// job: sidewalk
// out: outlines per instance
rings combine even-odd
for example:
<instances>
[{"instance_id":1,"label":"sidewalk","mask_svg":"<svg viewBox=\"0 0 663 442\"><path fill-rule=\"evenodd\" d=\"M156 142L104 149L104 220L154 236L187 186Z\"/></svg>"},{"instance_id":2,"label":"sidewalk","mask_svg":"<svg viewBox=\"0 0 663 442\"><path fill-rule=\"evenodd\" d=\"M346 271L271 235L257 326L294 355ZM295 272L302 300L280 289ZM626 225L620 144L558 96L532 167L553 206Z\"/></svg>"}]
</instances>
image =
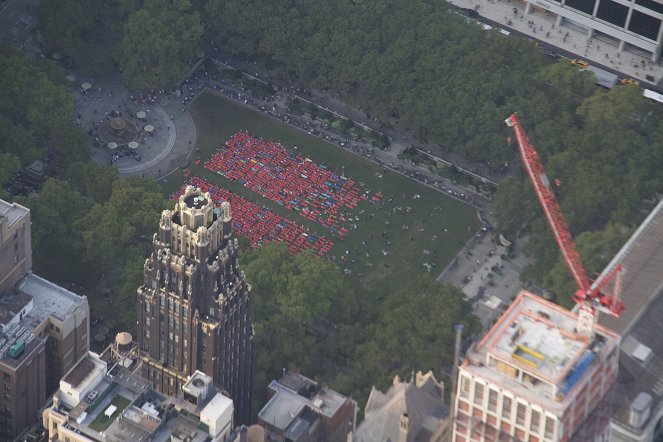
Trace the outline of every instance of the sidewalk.
<instances>
[{"instance_id":1,"label":"sidewalk","mask_svg":"<svg viewBox=\"0 0 663 442\"><path fill-rule=\"evenodd\" d=\"M605 35L596 36L588 41L586 29L566 23L557 28L554 27L556 16L552 13L532 7L530 15L525 15L526 2L519 0L448 0L449 3L461 8L467 8L475 10L484 18L494 22L505 29L517 31L539 41L545 45L551 45L563 51L567 51L594 64L620 72L622 77L631 77L643 83L644 88L649 82L645 78L646 74L654 77L654 84L663 85L663 65L650 62L651 54L631 47L619 54L617 49L620 42Z\"/></svg>"}]
</instances>

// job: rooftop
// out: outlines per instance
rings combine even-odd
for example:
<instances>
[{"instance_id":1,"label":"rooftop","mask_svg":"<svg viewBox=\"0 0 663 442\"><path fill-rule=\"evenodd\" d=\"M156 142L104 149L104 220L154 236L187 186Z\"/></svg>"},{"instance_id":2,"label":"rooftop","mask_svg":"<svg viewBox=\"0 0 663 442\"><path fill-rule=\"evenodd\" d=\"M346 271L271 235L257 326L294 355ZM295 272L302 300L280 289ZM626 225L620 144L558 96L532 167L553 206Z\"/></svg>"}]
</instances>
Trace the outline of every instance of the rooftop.
<instances>
[{"instance_id":1,"label":"rooftop","mask_svg":"<svg viewBox=\"0 0 663 442\"><path fill-rule=\"evenodd\" d=\"M0 330L5 326L31 302L32 296L12 290L10 292L0 295L0 326Z\"/></svg>"},{"instance_id":2,"label":"rooftop","mask_svg":"<svg viewBox=\"0 0 663 442\"><path fill-rule=\"evenodd\" d=\"M51 316L63 322L78 306L87 302L86 297L77 295L64 288L57 285L32 273L28 273L17 285L18 290L33 297L33 301L34 305L32 310L26 317L26 326L33 329L37 327L50 316Z\"/></svg>"},{"instance_id":3,"label":"rooftop","mask_svg":"<svg viewBox=\"0 0 663 442\"><path fill-rule=\"evenodd\" d=\"M538 377L557 383L565 376L573 364L588 346L587 340L576 334L577 316L568 311L527 292L522 292L491 330L487 333L482 342L488 351L503 360L508 360L525 369Z\"/></svg>"},{"instance_id":4,"label":"rooftop","mask_svg":"<svg viewBox=\"0 0 663 442\"><path fill-rule=\"evenodd\" d=\"M622 280L622 299L625 304L625 310L619 319L606 315L600 316L600 322L616 330L623 335L619 361L619 372L617 380L613 414L613 420L629 429L629 414L631 405L641 393L649 393L652 398L652 410L660 405L663 398L663 341L660 337L661 324L663 317L663 278L660 273L663 266L663 200L660 201L603 272L608 273L617 262L621 262L625 270Z\"/></svg>"},{"instance_id":5,"label":"rooftop","mask_svg":"<svg viewBox=\"0 0 663 442\"><path fill-rule=\"evenodd\" d=\"M409 421L408 441L430 440L432 435L436 433L449 413L448 407L444 404L443 385L436 380L433 374L430 370L427 374L417 373L416 378L404 383L396 375L392 385L385 394L373 387L366 405L364 421L358 426L354 440L358 442L381 441L386 441L399 433L400 418L406 413Z\"/></svg>"},{"instance_id":6,"label":"rooftop","mask_svg":"<svg viewBox=\"0 0 663 442\"><path fill-rule=\"evenodd\" d=\"M279 391L280 388L286 388L295 393L309 400L309 405L319 413L327 417L333 416L340 408L347 398L336 392L325 387L320 387L318 383L300 374L292 372L288 372L278 381L272 381L269 387L275 391Z\"/></svg>"},{"instance_id":7,"label":"rooftop","mask_svg":"<svg viewBox=\"0 0 663 442\"><path fill-rule=\"evenodd\" d=\"M192 194L185 197L184 201L187 206L186 207L199 209L207 205L207 199L201 195Z\"/></svg>"},{"instance_id":8,"label":"rooftop","mask_svg":"<svg viewBox=\"0 0 663 442\"><path fill-rule=\"evenodd\" d=\"M8 226L10 227L17 221L29 213L29 209L20 205L16 203L9 203L1 199L0 200L0 223L6 219L8 222Z\"/></svg>"},{"instance_id":9,"label":"rooftop","mask_svg":"<svg viewBox=\"0 0 663 442\"><path fill-rule=\"evenodd\" d=\"M95 362L88 357L84 357L62 380L64 382L69 384L74 388L78 387L85 378L94 370L95 366Z\"/></svg>"},{"instance_id":10,"label":"rooftop","mask_svg":"<svg viewBox=\"0 0 663 442\"><path fill-rule=\"evenodd\" d=\"M663 286L663 281L660 271L663 267L663 198L642 223L605 269L602 275L610 272L617 263L621 263L624 270L621 283L621 298L625 305L625 310L619 318L608 315L602 315L598 318L600 323L624 336L628 334L631 329L639 323L638 319L648 311L650 305L658 296Z\"/></svg>"},{"instance_id":11,"label":"rooftop","mask_svg":"<svg viewBox=\"0 0 663 442\"><path fill-rule=\"evenodd\" d=\"M262 409L258 414L258 418L262 421L284 432L291 423L295 420L308 404L308 399L293 392L288 389L276 386L277 392ZM271 381L270 387L277 382Z\"/></svg>"},{"instance_id":12,"label":"rooftop","mask_svg":"<svg viewBox=\"0 0 663 442\"><path fill-rule=\"evenodd\" d=\"M555 409L566 406L573 397L574 386L582 384L581 380L586 379L593 361L605 357L619 343L619 336L601 326L596 326L596 336L592 341L576 333L577 316L566 309L526 291L522 291L477 346L468 351L463 365L464 369L504 386L533 401ZM517 373L523 373L521 379Z\"/></svg>"}]
</instances>

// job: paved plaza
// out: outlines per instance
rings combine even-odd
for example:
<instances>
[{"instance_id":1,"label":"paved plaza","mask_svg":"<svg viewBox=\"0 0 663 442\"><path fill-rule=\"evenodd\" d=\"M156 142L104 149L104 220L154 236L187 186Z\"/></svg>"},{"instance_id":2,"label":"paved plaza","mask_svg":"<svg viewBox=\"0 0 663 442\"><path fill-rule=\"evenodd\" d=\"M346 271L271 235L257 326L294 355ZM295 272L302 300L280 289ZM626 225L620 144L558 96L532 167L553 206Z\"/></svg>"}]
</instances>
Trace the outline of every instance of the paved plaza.
<instances>
[{"instance_id":1,"label":"paved plaza","mask_svg":"<svg viewBox=\"0 0 663 442\"><path fill-rule=\"evenodd\" d=\"M77 122L88 135L93 157L97 163L117 166L120 176L141 176L162 177L172 172L185 163L195 146L195 128L189 115L181 104L179 98L173 94L162 94L150 96L134 96L122 84L122 79L119 74L107 76L100 80L77 76L75 72L69 72L69 79L75 97L78 116ZM113 141L100 128L114 118L120 118L126 121L128 128L136 127L136 134L125 139L125 143L114 149L109 148L108 141ZM130 149L127 145L130 137L137 145L137 149ZM85 82L89 88L84 90Z\"/></svg>"},{"instance_id":2,"label":"paved plaza","mask_svg":"<svg viewBox=\"0 0 663 442\"><path fill-rule=\"evenodd\" d=\"M550 45L578 56L587 60L593 65L610 69L620 72L622 77L631 77L638 80L646 87L648 82L657 85L663 85L663 65L660 61L656 63L651 63L651 54L633 47L629 47L619 54L618 49L619 42L607 36L603 35L589 39L586 29L565 22L557 28L554 27L556 15L541 9L532 8L529 15L524 15L526 3L521 0L447 0L452 4L461 8L473 9L484 18L507 30L515 30L546 45ZM652 76L654 81L646 81L646 75Z\"/></svg>"}]
</instances>

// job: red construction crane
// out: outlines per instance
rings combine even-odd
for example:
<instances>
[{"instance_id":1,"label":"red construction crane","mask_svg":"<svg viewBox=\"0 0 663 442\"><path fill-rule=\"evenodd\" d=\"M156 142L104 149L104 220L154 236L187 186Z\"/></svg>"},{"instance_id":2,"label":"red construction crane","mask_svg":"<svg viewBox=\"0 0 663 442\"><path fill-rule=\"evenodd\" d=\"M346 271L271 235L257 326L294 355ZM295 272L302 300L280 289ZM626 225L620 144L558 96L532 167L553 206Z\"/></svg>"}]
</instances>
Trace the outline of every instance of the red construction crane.
<instances>
[{"instance_id":1,"label":"red construction crane","mask_svg":"<svg viewBox=\"0 0 663 442\"><path fill-rule=\"evenodd\" d=\"M555 196L538 154L530 142L515 113L505 120L506 124L513 128L517 141L522 161L528 174L545 215L565 262L578 286L574 299L582 307L591 311L592 315L596 316L597 309L610 313L618 318L624 308L623 302L619 300L619 292L621 280L621 264L616 265L610 272L601 278L591 283L583 266L568 227ZM612 293L605 293L603 290L613 278L615 282Z\"/></svg>"}]
</instances>

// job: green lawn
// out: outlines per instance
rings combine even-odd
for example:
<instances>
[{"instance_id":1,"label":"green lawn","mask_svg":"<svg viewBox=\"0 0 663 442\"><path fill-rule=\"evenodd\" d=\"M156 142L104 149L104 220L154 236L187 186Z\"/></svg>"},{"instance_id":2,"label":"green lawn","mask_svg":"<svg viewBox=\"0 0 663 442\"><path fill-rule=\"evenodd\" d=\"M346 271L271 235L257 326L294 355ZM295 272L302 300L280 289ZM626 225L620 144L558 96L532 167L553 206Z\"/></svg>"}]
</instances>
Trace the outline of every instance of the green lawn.
<instances>
[{"instance_id":1,"label":"green lawn","mask_svg":"<svg viewBox=\"0 0 663 442\"><path fill-rule=\"evenodd\" d=\"M188 108L196 125L198 153L194 153L189 168L191 173L263 205L280 214L332 239L336 244L330 252L341 267L352 270L354 279L366 289L380 298L383 291L392 291L407 284L412 275L428 273L424 263L433 265L430 274L435 277L458 252L480 225L474 209L416 182L389 171L385 171L379 166L246 107L236 104L212 91L205 91ZM246 130L255 136L278 141L290 150L297 145L299 154L307 156L317 163L324 163L336 171L365 184L364 189L381 192L384 196L381 206L363 202L350 212L357 220L346 225L351 230L343 241L333 238L327 229L239 185L205 169L203 164L231 135L240 130ZM169 195L186 181L181 172L176 172L163 186ZM198 157L203 161L198 165L193 164Z\"/></svg>"},{"instance_id":2,"label":"green lawn","mask_svg":"<svg viewBox=\"0 0 663 442\"><path fill-rule=\"evenodd\" d=\"M130 400L122 396L118 395L113 399L109 405L105 406L98 416L94 420L89 426L89 428L96 431L101 432L105 431L116 418L131 404ZM114 405L118 408L111 417L107 417L104 413L105 411L110 405Z\"/></svg>"}]
</instances>

